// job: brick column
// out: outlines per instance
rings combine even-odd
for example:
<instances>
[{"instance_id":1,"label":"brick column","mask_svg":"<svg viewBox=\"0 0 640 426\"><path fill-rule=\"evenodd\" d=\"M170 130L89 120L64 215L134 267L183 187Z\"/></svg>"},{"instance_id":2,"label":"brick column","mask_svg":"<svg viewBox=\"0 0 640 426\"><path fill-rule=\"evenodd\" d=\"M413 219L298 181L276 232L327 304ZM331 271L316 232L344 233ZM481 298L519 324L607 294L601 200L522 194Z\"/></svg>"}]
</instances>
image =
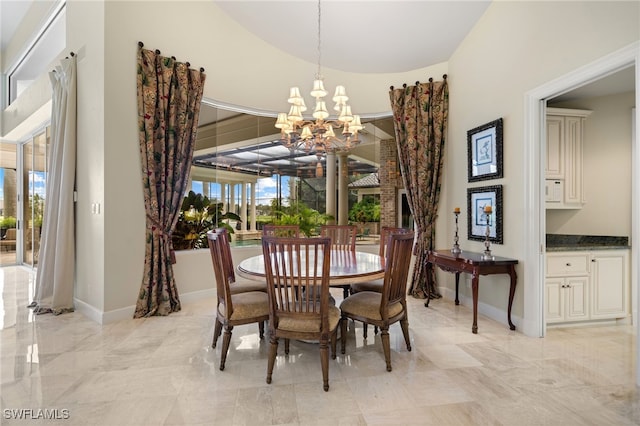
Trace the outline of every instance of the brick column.
<instances>
[{"instance_id":1,"label":"brick column","mask_svg":"<svg viewBox=\"0 0 640 426\"><path fill-rule=\"evenodd\" d=\"M379 173L381 196L381 226L385 226L396 227L398 222L397 199L398 189L403 189L403 184L399 169L396 143L395 139L380 140L380 165Z\"/></svg>"}]
</instances>

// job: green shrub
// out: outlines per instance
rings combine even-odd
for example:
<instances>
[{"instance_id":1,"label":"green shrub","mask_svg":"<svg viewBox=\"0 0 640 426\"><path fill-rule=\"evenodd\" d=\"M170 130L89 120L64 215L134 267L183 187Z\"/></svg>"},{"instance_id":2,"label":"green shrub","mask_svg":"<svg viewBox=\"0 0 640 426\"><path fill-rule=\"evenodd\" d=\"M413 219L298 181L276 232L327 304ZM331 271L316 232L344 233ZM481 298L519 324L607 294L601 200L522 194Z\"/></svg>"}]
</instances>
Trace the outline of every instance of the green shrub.
<instances>
[{"instance_id":1,"label":"green shrub","mask_svg":"<svg viewBox=\"0 0 640 426\"><path fill-rule=\"evenodd\" d=\"M9 216L5 217L0 218L0 228L6 229L11 228L16 228L17 221L15 217Z\"/></svg>"}]
</instances>

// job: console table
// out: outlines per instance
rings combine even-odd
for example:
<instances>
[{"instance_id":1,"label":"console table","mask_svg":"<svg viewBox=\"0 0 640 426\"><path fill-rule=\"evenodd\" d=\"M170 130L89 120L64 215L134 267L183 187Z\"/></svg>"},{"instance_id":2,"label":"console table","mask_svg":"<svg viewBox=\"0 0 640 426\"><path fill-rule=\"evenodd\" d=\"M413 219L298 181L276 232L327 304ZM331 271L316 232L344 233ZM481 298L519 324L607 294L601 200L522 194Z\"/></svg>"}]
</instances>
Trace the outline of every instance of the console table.
<instances>
[{"instance_id":1,"label":"console table","mask_svg":"<svg viewBox=\"0 0 640 426\"><path fill-rule=\"evenodd\" d=\"M458 293L459 291L459 277L462 272L472 274L473 320L472 333L477 334L477 314L479 275L506 274L510 275L510 286L508 306L508 323L511 330L515 330L516 328L511 319L511 314L512 304L515 292L517 279L515 267L519 260L496 256L493 256L491 260L483 260L483 253L477 253L464 251L458 255L453 253L449 249L445 250L434 250L429 252L427 261L445 271L455 273L456 293L455 300L455 304L459 305ZM427 307L429 302L424 303Z\"/></svg>"}]
</instances>

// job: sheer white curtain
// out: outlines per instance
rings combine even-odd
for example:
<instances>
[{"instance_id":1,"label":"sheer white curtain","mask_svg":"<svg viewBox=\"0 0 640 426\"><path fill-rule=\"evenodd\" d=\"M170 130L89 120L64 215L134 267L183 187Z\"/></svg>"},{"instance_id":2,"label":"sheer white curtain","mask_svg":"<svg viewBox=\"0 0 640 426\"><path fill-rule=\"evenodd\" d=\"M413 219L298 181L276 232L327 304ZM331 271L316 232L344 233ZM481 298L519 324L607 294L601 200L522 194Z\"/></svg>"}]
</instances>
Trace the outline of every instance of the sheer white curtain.
<instances>
[{"instance_id":1,"label":"sheer white curtain","mask_svg":"<svg viewBox=\"0 0 640 426\"><path fill-rule=\"evenodd\" d=\"M73 53L70 58L63 59L55 71L50 72L53 93L52 99L51 150L47 180L44 217L36 280L36 288L34 300L30 306L35 308L36 313L50 313L57 314L73 311L74 277L75 268L74 199L76 163L76 59Z\"/></svg>"}]
</instances>

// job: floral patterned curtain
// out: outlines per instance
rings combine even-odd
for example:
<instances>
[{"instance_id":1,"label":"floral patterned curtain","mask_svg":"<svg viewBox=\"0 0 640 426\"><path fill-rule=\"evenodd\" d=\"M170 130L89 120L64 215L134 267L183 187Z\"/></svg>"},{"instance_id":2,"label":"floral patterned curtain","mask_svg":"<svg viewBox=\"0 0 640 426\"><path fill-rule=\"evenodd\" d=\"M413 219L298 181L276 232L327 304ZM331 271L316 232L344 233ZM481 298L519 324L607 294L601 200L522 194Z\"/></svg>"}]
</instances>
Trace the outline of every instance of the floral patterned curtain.
<instances>
[{"instance_id":1,"label":"floral patterned curtain","mask_svg":"<svg viewBox=\"0 0 640 426\"><path fill-rule=\"evenodd\" d=\"M435 233L435 222L437 215L444 150L448 118L448 87L445 74L443 81L435 82L430 78L428 83L418 83L414 86L404 86L398 89L391 88L390 96L399 161L408 202L412 212L417 230L417 241L414 251L416 262L409 294L419 298L441 298L437 288L434 267L426 261L428 251L434 249Z\"/></svg>"},{"instance_id":2,"label":"floral patterned curtain","mask_svg":"<svg viewBox=\"0 0 640 426\"><path fill-rule=\"evenodd\" d=\"M159 51L145 50L139 42L137 84L139 137L146 218L146 243L143 279L133 318L170 314L181 309L179 297L174 278L172 266L175 261L171 239L171 235L176 225L181 205L188 182L197 131L198 120L205 79L204 70L189 69L190 64L177 62L175 58L163 57Z\"/></svg>"}]
</instances>

